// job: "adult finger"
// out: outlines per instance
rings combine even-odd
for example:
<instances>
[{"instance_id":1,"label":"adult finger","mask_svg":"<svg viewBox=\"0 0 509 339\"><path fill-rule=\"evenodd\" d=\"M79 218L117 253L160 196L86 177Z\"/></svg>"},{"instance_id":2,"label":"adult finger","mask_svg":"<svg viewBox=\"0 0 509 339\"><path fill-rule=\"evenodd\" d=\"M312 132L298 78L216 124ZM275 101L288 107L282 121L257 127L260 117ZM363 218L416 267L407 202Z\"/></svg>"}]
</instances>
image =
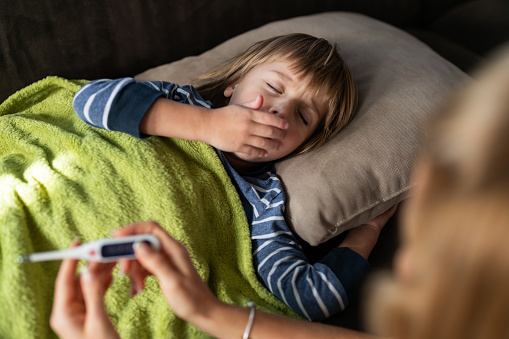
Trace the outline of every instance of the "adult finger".
<instances>
[{"instance_id":1,"label":"adult finger","mask_svg":"<svg viewBox=\"0 0 509 339\"><path fill-rule=\"evenodd\" d=\"M59 269L55 282L55 286L54 307L61 304L72 298L76 289L76 270L79 260L73 259L64 259ZM69 247L75 247L79 245L79 240L74 240Z\"/></svg>"},{"instance_id":2,"label":"adult finger","mask_svg":"<svg viewBox=\"0 0 509 339\"><path fill-rule=\"evenodd\" d=\"M113 236L116 237L128 236L138 234L152 234L156 236L159 240L161 244L161 252L164 258L168 248L171 253L171 249L176 242L157 222L151 221L147 221L130 224L118 229L113 232ZM135 261L131 261L129 264L129 271L124 271L132 276L133 275L133 267L140 264ZM143 275L143 279L149 274L147 273L153 274L152 270L147 270L147 267L140 267L146 271ZM171 260L169 258L164 259L168 264ZM135 271L134 275L136 275Z\"/></svg>"},{"instance_id":3,"label":"adult finger","mask_svg":"<svg viewBox=\"0 0 509 339\"><path fill-rule=\"evenodd\" d=\"M85 336L88 338L95 336L102 338L119 338L118 334L114 328L105 307L104 300L104 296L112 281L112 271L117 263L104 263L90 262L80 276L80 281L84 299L86 311L84 330Z\"/></svg>"},{"instance_id":4,"label":"adult finger","mask_svg":"<svg viewBox=\"0 0 509 339\"><path fill-rule=\"evenodd\" d=\"M90 262L88 265L83 267L80 276L80 281L87 311L87 314L100 317L107 317L104 304L104 296L112 280L111 274L116 263L106 263Z\"/></svg>"},{"instance_id":5,"label":"adult finger","mask_svg":"<svg viewBox=\"0 0 509 339\"><path fill-rule=\"evenodd\" d=\"M133 223L112 231L112 236L116 238L140 234L144 234L148 233L153 234L157 236L159 232L158 228L164 231L156 222L150 221L142 222ZM143 288L143 280L140 284L140 278L138 277L139 269L134 266L136 266L136 262L132 260L119 260L119 274L123 275L128 274L132 282L131 287L133 287L133 292L136 286L139 290ZM142 281L146 275L141 278Z\"/></svg>"},{"instance_id":6,"label":"adult finger","mask_svg":"<svg viewBox=\"0 0 509 339\"><path fill-rule=\"evenodd\" d=\"M151 247L146 244L142 243L136 244L135 253L137 259L141 265L157 278L160 284L164 284L174 276L175 272L175 267L169 264L168 260L162 256L160 252L154 251Z\"/></svg>"},{"instance_id":7,"label":"adult finger","mask_svg":"<svg viewBox=\"0 0 509 339\"><path fill-rule=\"evenodd\" d=\"M161 249L158 253L167 261L175 262L179 259L186 258L190 261L188 253L184 246L180 244L177 240L172 237L157 223L153 221L148 221L128 225L113 232L114 237L148 233L156 235L161 243ZM191 268L194 269L194 267L191 262ZM184 270L188 271L189 267ZM155 273L149 270L153 274Z\"/></svg>"},{"instance_id":8,"label":"adult finger","mask_svg":"<svg viewBox=\"0 0 509 339\"><path fill-rule=\"evenodd\" d=\"M180 243L170 236L157 222L151 221L147 221L145 222L141 222L128 225L118 229L113 232L113 236L116 237L126 236L138 234L146 234L146 233L155 235L159 240L161 244L161 250L167 249L169 253L173 252L177 247L177 249L181 246Z\"/></svg>"},{"instance_id":9,"label":"adult finger","mask_svg":"<svg viewBox=\"0 0 509 339\"><path fill-rule=\"evenodd\" d=\"M156 222L152 221L143 221L124 226L112 232L113 237L122 237L140 234L147 234L147 233L156 235L159 239L163 235L168 233Z\"/></svg>"},{"instance_id":10,"label":"adult finger","mask_svg":"<svg viewBox=\"0 0 509 339\"><path fill-rule=\"evenodd\" d=\"M49 322L51 327L56 333L60 335L63 333L72 333L77 329L70 314L70 306L81 298L81 291L78 280L76 276L76 269L79 261L75 259L66 259L63 260L58 272L55 282L53 305ZM79 245L79 240L72 241L71 247L75 247Z\"/></svg>"},{"instance_id":11,"label":"adult finger","mask_svg":"<svg viewBox=\"0 0 509 339\"><path fill-rule=\"evenodd\" d=\"M140 234L154 234L160 239L168 234L157 222L151 221L144 221L130 224L117 229L112 232L113 237L122 237ZM132 268L136 265L136 262L131 260L119 260L119 267L121 274L129 274L131 278L135 269ZM137 284L138 280L134 283Z\"/></svg>"},{"instance_id":12,"label":"adult finger","mask_svg":"<svg viewBox=\"0 0 509 339\"><path fill-rule=\"evenodd\" d=\"M161 248L158 252L145 244L137 244L135 252L138 258L137 250L142 249L142 255L144 254L148 255L153 261L157 259L157 263L163 263L171 270L176 270L186 275L192 274L196 270L191 260L187 249L175 239L165 232L165 235L160 238ZM150 269L158 266L150 266L145 268L155 275L157 273ZM139 262L143 265L147 261Z\"/></svg>"},{"instance_id":13,"label":"adult finger","mask_svg":"<svg viewBox=\"0 0 509 339\"><path fill-rule=\"evenodd\" d=\"M131 266L129 273L129 277L131 281L130 292L131 296L141 293L145 287L145 279L150 273L146 271L146 269L137 261L132 261Z\"/></svg>"}]
</instances>

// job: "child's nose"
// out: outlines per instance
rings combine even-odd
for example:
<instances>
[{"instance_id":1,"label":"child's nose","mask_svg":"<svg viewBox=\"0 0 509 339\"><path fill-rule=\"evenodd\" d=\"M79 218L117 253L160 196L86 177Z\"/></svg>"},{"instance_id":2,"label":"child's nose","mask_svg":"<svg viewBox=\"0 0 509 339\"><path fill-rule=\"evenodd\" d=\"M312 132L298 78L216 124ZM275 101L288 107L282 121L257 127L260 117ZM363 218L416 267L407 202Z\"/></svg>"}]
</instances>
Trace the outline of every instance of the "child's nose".
<instances>
[{"instance_id":1,"label":"child's nose","mask_svg":"<svg viewBox=\"0 0 509 339\"><path fill-rule=\"evenodd\" d=\"M283 111L282 107L278 106L273 106L269 109L269 113L276 114L274 115L280 116L283 112Z\"/></svg>"}]
</instances>

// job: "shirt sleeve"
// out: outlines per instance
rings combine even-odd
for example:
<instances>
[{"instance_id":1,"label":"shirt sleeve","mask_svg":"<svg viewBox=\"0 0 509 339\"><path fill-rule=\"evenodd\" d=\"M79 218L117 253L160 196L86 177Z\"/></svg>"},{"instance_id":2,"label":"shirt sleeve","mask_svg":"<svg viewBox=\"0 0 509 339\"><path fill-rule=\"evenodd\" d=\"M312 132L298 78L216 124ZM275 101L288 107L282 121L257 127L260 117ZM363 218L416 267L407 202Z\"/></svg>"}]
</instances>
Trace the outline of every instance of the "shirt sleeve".
<instances>
[{"instance_id":1,"label":"shirt sleeve","mask_svg":"<svg viewBox=\"0 0 509 339\"><path fill-rule=\"evenodd\" d=\"M331 251L328 255L318 262L311 264L287 225L284 218L284 192L280 189L273 187L260 187L256 185L251 185L251 189L263 204L251 201L250 206L245 206L247 214L252 214L251 235L255 270L266 287L278 298L302 316L313 321L320 321L343 310L348 304L349 297L353 295L370 267L366 259L348 248L338 248Z\"/></svg>"},{"instance_id":2,"label":"shirt sleeve","mask_svg":"<svg viewBox=\"0 0 509 339\"><path fill-rule=\"evenodd\" d=\"M352 296L356 294L370 267L369 263L366 259L356 252L346 247L338 247L329 252L325 257L317 262L325 265L331 269L341 282L346 292L347 296Z\"/></svg>"},{"instance_id":3,"label":"shirt sleeve","mask_svg":"<svg viewBox=\"0 0 509 339\"><path fill-rule=\"evenodd\" d=\"M176 101L193 105L198 105L209 108L211 107L210 102L203 100L194 87L187 85L181 87L174 83L159 81L137 81L132 78L123 78L114 80L104 79L92 81L83 86L75 95L73 101L73 107L78 116L86 123L94 127L109 130L123 132L138 138L147 137L139 132L139 125L147 112L157 98L164 97Z\"/></svg>"}]
</instances>

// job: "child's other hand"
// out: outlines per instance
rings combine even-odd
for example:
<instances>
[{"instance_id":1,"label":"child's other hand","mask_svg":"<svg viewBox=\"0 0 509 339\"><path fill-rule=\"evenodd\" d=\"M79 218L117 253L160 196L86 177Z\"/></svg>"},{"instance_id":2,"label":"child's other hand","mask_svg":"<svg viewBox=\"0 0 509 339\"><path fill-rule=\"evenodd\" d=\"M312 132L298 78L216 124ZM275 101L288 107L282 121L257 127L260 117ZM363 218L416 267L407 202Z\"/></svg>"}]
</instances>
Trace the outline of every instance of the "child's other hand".
<instances>
[{"instance_id":1,"label":"child's other hand","mask_svg":"<svg viewBox=\"0 0 509 339\"><path fill-rule=\"evenodd\" d=\"M396 204L388 210L367 222L364 225L375 228L376 230L381 231L382 229L388 221L394 214L398 206L398 204Z\"/></svg>"},{"instance_id":2,"label":"child's other hand","mask_svg":"<svg viewBox=\"0 0 509 339\"><path fill-rule=\"evenodd\" d=\"M79 260L71 259L65 259L62 263L55 282L54 302L50 319L50 326L60 338L89 338L93 339L110 338L119 338L107 314L104 303L104 296L111 282L111 272L116 263L105 263L90 262L78 277L75 273ZM79 244L74 242L73 247Z\"/></svg>"},{"instance_id":3,"label":"child's other hand","mask_svg":"<svg viewBox=\"0 0 509 339\"><path fill-rule=\"evenodd\" d=\"M210 111L207 123L204 124L206 130L203 132L207 143L217 148L226 152L235 152L247 154L252 157L254 156L263 157L267 155L269 150L277 150L281 145L280 140L286 136L286 132L288 125L287 121L273 114L261 111L257 111L263 106L263 97L259 94L253 101L240 105L230 105Z\"/></svg>"},{"instance_id":4,"label":"child's other hand","mask_svg":"<svg viewBox=\"0 0 509 339\"><path fill-rule=\"evenodd\" d=\"M189 321L192 317L194 325L201 320L202 315L204 319L212 308L222 303L214 296L198 274L190 258L186 248L173 238L155 222L141 222L118 229L114 233L115 237L150 233L156 235L162 244L159 252L144 244L140 243L135 250L137 260L131 262L128 274L138 283L148 275L154 275L157 279L168 304L177 316L184 320ZM135 271L131 270L134 265L139 266ZM132 275L140 275L135 277Z\"/></svg>"},{"instance_id":5,"label":"child's other hand","mask_svg":"<svg viewBox=\"0 0 509 339\"><path fill-rule=\"evenodd\" d=\"M347 247L356 252L367 260L376 243L382 229L395 212L398 205L397 203L395 206L367 222L359 226L353 228L349 230L346 237L340 245L340 247Z\"/></svg>"}]
</instances>

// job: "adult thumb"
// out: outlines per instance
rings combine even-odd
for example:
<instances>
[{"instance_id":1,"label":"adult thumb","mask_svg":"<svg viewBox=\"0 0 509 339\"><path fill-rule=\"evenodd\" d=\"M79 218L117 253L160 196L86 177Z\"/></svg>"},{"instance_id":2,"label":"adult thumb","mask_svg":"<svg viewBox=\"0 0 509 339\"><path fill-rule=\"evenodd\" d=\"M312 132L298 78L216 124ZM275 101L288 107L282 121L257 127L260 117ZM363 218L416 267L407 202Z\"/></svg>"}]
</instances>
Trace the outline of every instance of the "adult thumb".
<instances>
[{"instance_id":1,"label":"adult thumb","mask_svg":"<svg viewBox=\"0 0 509 339\"><path fill-rule=\"evenodd\" d=\"M262 95L257 95L257 97L253 100L245 103L243 106L250 109L257 110L261 108L263 104L263 99Z\"/></svg>"},{"instance_id":2,"label":"adult thumb","mask_svg":"<svg viewBox=\"0 0 509 339\"><path fill-rule=\"evenodd\" d=\"M140 264L148 271L154 275L159 279L162 274L166 274L168 269L168 265L162 256L160 252L153 249L148 245L142 242L134 244L135 254L137 259Z\"/></svg>"}]
</instances>

